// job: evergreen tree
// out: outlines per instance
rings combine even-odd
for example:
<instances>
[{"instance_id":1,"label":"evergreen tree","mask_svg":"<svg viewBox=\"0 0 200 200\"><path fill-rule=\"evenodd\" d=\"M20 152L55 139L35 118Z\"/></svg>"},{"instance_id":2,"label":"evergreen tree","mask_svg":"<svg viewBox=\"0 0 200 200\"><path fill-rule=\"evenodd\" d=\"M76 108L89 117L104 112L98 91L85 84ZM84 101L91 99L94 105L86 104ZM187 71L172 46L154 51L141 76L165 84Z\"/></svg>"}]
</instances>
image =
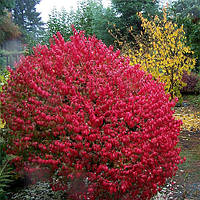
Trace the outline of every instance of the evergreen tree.
<instances>
[{"instance_id":1,"label":"evergreen tree","mask_svg":"<svg viewBox=\"0 0 200 200\"><path fill-rule=\"evenodd\" d=\"M59 31L61 33L65 40L68 40L72 33L71 25L73 24L77 30L84 30L86 35L86 36L95 34L97 38L102 40L102 41L108 45L112 44L114 39L112 37L108 32L108 31L111 27L110 23L114 17L114 14L110 8L104 8L101 0L84 0L80 2L79 1L78 7L76 11L70 10L72 11L68 12L64 9L60 11L53 9L50 15L49 14L49 19L47 23L47 29L44 36L44 43L48 43L49 39L50 38Z\"/></svg>"},{"instance_id":2,"label":"evergreen tree","mask_svg":"<svg viewBox=\"0 0 200 200\"><path fill-rule=\"evenodd\" d=\"M15 3L15 0L1 0L0 3L0 16L3 15L5 15L6 14L5 9L8 9L9 10L14 7Z\"/></svg>"},{"instance_id":3,"label":"evergreen tree","mask_svg":"<svg viewBox=\"0 0 200 200\"><path fill-rule=\"evenodd\" d=\"M200 71L200 1L198 0L177 0L179 1L174 1L172 5L169 10L171 15L176 22L179 26L183 25L184 30L186 34L187 42L188 44L195 53L196 54L194 54L197 59L195 69L197 72Z\"/></svg>"},{"instance_id":4,"label":"evergreen tree","mask_svg":"<svg viewBox=\"0 0 200 200\"><path fill-rule=\"evenodd\" d=\"M87 35L91 35L95 34L97 38L102 40L102 41L108 45L112 44L114 39L111 36L108 32L111 27L110 24L115 22L113 22L115 16L113 12L110 8L104 8L102 2L102 0L83 0L78 4L78 8L75 14L75 19L74 23L77 29L84 30L85 30L86 34Z\"/></svg>"},{"instance_id":5,"label":"evergreen tree","mask_svg":"<svg viewBox=\"0 0 200 200\"><path fill-rule=\"evenodd\" d=\"M72 34L72 32L71 25L74 24L74 18L75 14L73 10L72 10L69 12L67 12L64 8L60 11L59 11L55 8L54 8L49 15L49 18L46 25L47 26L46 30L43 35L42 43L47 44L49 44L49 39L53 37L54 34L55 36L57 32L61 32L60 33L66 41L69 40L69 39Z\"/></svg>"},{"instance_id":6,"label":"evergreen tree","mask_svg":"<svg viewBox=\"0 0 200 200\"><path fill-rule=\"evenodd\" d=\"M36 5L40 3L40 0L15 0L15 7L13 10L13 14L14 22L19 25L22 30L29 33L36 33L41 28L43 24L41 20L40 13L36 11Z\"/></svg>"},{"instance_id":7,"label":"evergreen tree","mask_svg":"<svg viewBox=\"0 0 200 200\"><path fill-rule=\"evenodd\" d=\"M142 12L144 17L151 17L157 14L158 14L159 5L159 1L157 0L112 0L112 7L116 15L116 27L120 28L120 33L123 35L127 35L126 37L127 40L131 40L134 38L130 38L130 36L127 31L128 28L133 27L133 31L134 35L138 34L141 30L142 32L141 22L140 18L137 15L137 13Z\"/></svg>"},{"instance_id":8,"label":"evergreen tree","mask_svg":"<svg viewBox=\"0 0 200 200\"><path fill-rule=\"evenodd\" d=\"M113 44L114 40L114 38L109 34L109 30L112 28L112 24L116 23L115 22L115 14L112 9L108 7L108 8L103 7L102 1L97 1L99 2L94 2L89 5L92 7L93 19L92 25L93 33L94 34L95 34L97 38L103 41L108 46Z\"/></svg>"}]
</instances>

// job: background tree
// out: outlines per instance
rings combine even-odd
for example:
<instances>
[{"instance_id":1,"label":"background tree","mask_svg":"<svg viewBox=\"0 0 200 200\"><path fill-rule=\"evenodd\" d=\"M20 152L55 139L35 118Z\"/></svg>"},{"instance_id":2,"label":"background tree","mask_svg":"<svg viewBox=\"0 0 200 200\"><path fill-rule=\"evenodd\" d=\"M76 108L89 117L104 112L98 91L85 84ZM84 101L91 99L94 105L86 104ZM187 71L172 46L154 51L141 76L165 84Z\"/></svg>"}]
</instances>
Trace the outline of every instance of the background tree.
<instances>
[{"instance_id":1,"label":"background tree","mask_svg":"<svg viewBox=\"0 0 200 200\"><path fill-rule=\"evenodd\" d=\"M19 25L22 30L29 32L36 32L40 29L43 24L41 20L40 13L36 11L36 5L40 3L40 0L15 0L15 6L13 10L13 18L15 23Z\"/></svg>"},{"instance_id":2,"label":"background tree","mask_svg":"<svg viewBox=\"0 0 200 200\"><path fill-rule=\"evenodd\" d=\"M71 26L73 24L74 18L74 11L67 12L64 8L60 11L59 11L55 8L54 8L49 15L49 18L46 25L47 25L47 27L44 35L43 36L43 43L48 43L50 38L51 38L58 32L60 32L64 39L67 41L72 33Z\"/></svg>"},{"instance_id":3,"label":"background tree","mask_svg":"<svg viewBox=\"0 0 200 200\"><path fill-rule=\"evenodd\" d=\"M184 33L183 26L178 28L176 24L171 22L167 20L167 15L165 11L161 20L156 16L152 21L148 21L140 12L139 16L140 16L145 33L147 36L147 42L144 43L143 40L138 41L139 50L134 51L130 50L128 54L129 54L133 64L139 63L144 70L152 74L154 78L159 80L165 84L165 88L168 93L170 93L172 98L176 97L181 97L180 90L185 84L182 80L183 73L188 72L194 67L195 63L195 59L190 57L193 53L187 45L186 42L185 31Z\"/></svg>"},{"instance_id":4,"label":"background tree","mask_svg":"<svg viewBox=\"0 0 200 200\"><path fill-rule=\"evenodd\" d=\"M84 0L80 2L79 2L77 11L75 13L75 18L74 25L75 25L77 29L85 31L87 35L92 35L94 31L93 32L93 27L94 21L93 22L94 17L94 13L93 10L97 8L98 6L97 2L96 2L93 0ZM101 1L98 1L98 3L101 3Z\"/></svg>"},{"instance_id":5,"label":"background tree","mask_svg":"<svg viewBox=\"0 0 200 200\"><path fill-rule=\"evenodd\" d=\"M133 26L133 32L131 32L135 35L141 32L142 30L140 17L139 19L137 15L138 12L142 12L145 18L146 17L153 16L157 14L159 10L159 1L157 0L139 0L141 1L135 0L128 0L130 1L124 0L112 0L112 8L116 15L116 27L120 27L120 31L122 35L126 35L128 41L135 39L132 36L131 38L127 30L130 26Z\"/></svg>"},{"instance_id":6,"label":"background tree","mask_svg":"<svg viewBox=\"0 0 200 200\"><path fill-rule=\"evenodd\" d=\"M169 10L173 19L179 26L183 25L185 33L186 33L187 43L195 53L195 57L198 57L195 68L196 71L200 71L200 1L198 0L179 0L173 2L172 5Z\"/></svg>"},{"instance_id":7,"label":"background tree","mask_svg":"<svg viewBox=\"0 0 200 200\"><path fill-rule=\"evenodd\" d=\"M97 38L102 40L102 41L108 45L112 44L114 39L111 36L108 32L111 27L110 23L116 23L114 22L115 18L115 13L109 8L104 8L102 2L102 0L85 0L79 3L79 5L75 15L75 21L74 23L76 28L81 30L85 30L86 34L87 35L91 35L95 34Z\"/></svg>"},{"instance_id":8,"label":"background tree","mask_svg":"<svg viewBox=\"0 0 200 200\"><path fill-rule=\"evenodd\" d=\"M93 31L97 38L103 41L107 46L112 45L113 45L114 41L114 39L109 32L113 27L113 23L114 25L116 23L115 19L116 20L115 14L111 8L110 7L106 8L103 7L102 3L98 4L97 3L94 10L93 8Z\"/></svg>"},{"instance_id":9,"label":"background tree","mask_svg":"<svg viewBox=\"0 0 200 200\"><path fill-rule=\"evenodd\" d=\"M86 35L91 35L95 34L97 38L102 40L102 41L108 45L112 44L114 39L112 37L108 32L109 28L112 26L108 23L114 19L114 14L113 14L111 9L109 8L104 8L101 0L96 1L94 0L85 0L80 2L79 2L77 10L75 11L71 10L70 13L63 9L60 11L53 9L50 15L49 14L49 19L47 23L47 27L46 32L44 36L44 40L47 44L49 39L50 38L59 31L63 36L65 40L68 40L72 33L71 25L73 24L77 30L84 30Z\"/></svg>"},{"instance_id":10,"label":"background tree","mask_svg":"<svg viewBox=\"0 0 200 200\"><path fill-rule=\"evenodd\" d=\"M36 11L36 5L40 3L40 0L15 0L15 6L12 12L14 22L19 26L22 33L22 38L21 38L26 45L27 43L27 49L29 49L29 53L33 52L32 51L32 47L37 45L39 43L40 39L41 32L44 30L43 27L44 24L43 23L41 20L40 13Z\"/></svg>"},{"instance_id":11,"label":"background tree","mask_svg":"<svg viewBox=\"0 0 200 200\"><path fill-rule=\"evenodd\" d=\"M3 15L7 14L6 13L5 10L8 9L9 10L14 7L15 3L15 0L1 0L0 3L0 16Z\"/></svg>"},{"instance_id":12,"label":"background tree","mask_svg":"<svg viewBox=\"0 0 200 200\"><path fill-rule=\"evenodd\" d=\"M13 23L11 13L8 13L7 11L7 15L1 16L0 17L0 44L5 41L7 40L14 39L18 38L20 35L21 34L18 26Z\"/></svg>"},{"instance_id":13,"label":"background tree","mask_svg":"<svg viewBox=\"0 0 200 200\"><path fill-rule=\"evenodd\" d=\"M21 33L19 27L13 23L11 15L12 14L7 12L7 14L5 15L0 16L0 49L0 54L4 54L6 53L5 50L2 49L2 46L6 41L15 39L20 37L21 35ZM2 73L2 70L5 70L6 64L6 58L4 57L0 57L0 73Z\"/></svg>"}]
</instances>

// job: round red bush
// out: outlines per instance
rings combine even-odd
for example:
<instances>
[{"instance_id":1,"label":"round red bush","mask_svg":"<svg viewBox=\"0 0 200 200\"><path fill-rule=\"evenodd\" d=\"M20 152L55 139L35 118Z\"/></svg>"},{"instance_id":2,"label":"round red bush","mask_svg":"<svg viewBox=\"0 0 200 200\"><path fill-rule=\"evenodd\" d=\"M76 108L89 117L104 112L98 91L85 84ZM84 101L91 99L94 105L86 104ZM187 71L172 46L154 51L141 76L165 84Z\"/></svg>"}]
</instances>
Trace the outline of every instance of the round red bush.
<instances>
[{"instance_id":1,"label":"round red bush","mask_svg":"<svg viewBox=\"0 0 200 200\"><path fill-rule=\"evenodd\" d=\"M112 47L107 48L102 42L93 37L86 38L83 33L73 30L74 34L69 42L65 42L59 32L50 47L42 46L35 47L33 55L22 58L15 71L11 71L11 77L1 96L1 110L2 116L10 130L7 136L8 147L7 152L18 156L13 160L18 170L24 169L30 172L37 168L48 169L51 176L53 190L65 190L71 197L79 199L83 197L90 200L97 199L126 199L150 199L165 182L167 178L174 175L181 160L179 155L180 149L176 147L181 122L174 119L172 109L176 102L169 102L169 95L165 94L163 85L153 80L151 76L140 70L138 65L130 67L128 58L121 57L119 51L114 52Z\"/></svg>"}]
</instances>

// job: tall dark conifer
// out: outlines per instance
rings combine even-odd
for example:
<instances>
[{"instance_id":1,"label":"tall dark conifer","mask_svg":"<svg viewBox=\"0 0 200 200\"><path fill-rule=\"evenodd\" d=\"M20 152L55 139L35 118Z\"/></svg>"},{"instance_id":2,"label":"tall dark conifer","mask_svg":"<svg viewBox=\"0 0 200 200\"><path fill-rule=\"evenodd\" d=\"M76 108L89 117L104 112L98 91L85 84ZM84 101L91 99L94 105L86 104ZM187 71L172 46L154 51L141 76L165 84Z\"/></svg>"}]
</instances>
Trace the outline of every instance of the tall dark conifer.
<instances>
[{"instance_id":1,"label":"tall dark conifer","mask_svg":"<svg viewBox=\"0 0 200 200\"><path fill-rule=\"evenodd\" d=\"M127 29L131 27L132 26L133 28L133 32L135 35L139 33L142 29L141 25L141 21L137 15L138 12L142 12L144 17L150 17L155 15L158 14L159 4L159 0L111 0L112 4L112 7L116 14L116 26L121 29L120 30L121 34L124 35L128 34Z\"/></svg>"},{"instance_id":2,"label":"tall dark conifer","mask_svg":"<svg viewBox=\"0 0 200 200\"><path fill-rule=\"evenodd\" d=\"M40 0L15 0L15 7L13 10L13 14L14 22L20 26L22 30L29 33L33 33L37 32L41 28L43 24L41 20L40 13L36 11L36 5L40 3Z\"/></svg>"},{"instance_id":3,"label":"tall dark conifer","mask_svg":"<svg viewBox=\"0 0 200 200\"><path fill-rule=\"evenodd\" d=\"M0 0L0 16L7 14L5 11L7 8L9 10L14 7L15 3L15 0Z\"/></svg>"},{"instance_id":4,"label":"tall dark conifer","mask_svg":"<svg viewBox=\"0 0 200 200\"><path fill-rule=\"evenodd\" d=\"M176 23L180 26L184 25L183 26L184 30L186 34L187 43L195 53L195 57L197 58L195 68L196 72L200 72L200 0L176 0L178 1L174 1L169 9L171 16L173 16L173 20L176 20Z\"/></svg>"}]
</instances>

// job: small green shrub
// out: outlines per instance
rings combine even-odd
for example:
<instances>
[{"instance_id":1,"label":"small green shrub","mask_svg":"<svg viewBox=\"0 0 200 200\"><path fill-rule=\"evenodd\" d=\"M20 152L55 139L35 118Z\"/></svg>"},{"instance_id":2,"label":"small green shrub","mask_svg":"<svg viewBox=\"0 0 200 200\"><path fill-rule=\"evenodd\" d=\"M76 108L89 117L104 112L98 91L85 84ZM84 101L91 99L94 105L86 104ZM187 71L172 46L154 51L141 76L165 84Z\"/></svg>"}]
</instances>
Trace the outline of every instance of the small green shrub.
<instances>
[{"instance_id":1,"label":"small green shrub","mask_svg":"<svg viewBox=\"0 0 200 200\"><path fill-rule=\"evenodd\" d=\"M10 74L8 70L4 70L0 72L0 91L2 91L3 85L7 84L7 80L9 79Z\"/></svg>"},{"instance_id":2,"label":"small green shrub","mask_svg":"<svg viewBox=\"0 0 200 200\"><path fill-rule=\"evenodd\" d=\"M0 139L0 200L2 200L6 199L6 192L5 190L13 180L13 177L14 173L12 168L9 163L10 160L13 159L12 157L7 155L3 150L5 146L5 142L1 136Z\"/></svg>"},{"instance_id":3,"label":"small green shrub","mask_svg":"<svg viewBox=\"0 0 200 200\"><path fill-rule=\"evenodd\" d=\"M1 137L2 134L5 134L5 132L3 128L5 127L5 121L4 123L0 117L0 131L1 129L0 137L0 200L2 200L6 199L6 194L5 189L8 187L10 182L12 182L13 173L14 173L10 165L9 164L10 159L11 161L11 157L6 154L3 150L5 146L6 145L4 140L3 137ZM6 70L2 70L0 74L0 91L2 91L5 84L7 84L7 80L9 79L9 72Z\"/></svg>"}]
</instances>

